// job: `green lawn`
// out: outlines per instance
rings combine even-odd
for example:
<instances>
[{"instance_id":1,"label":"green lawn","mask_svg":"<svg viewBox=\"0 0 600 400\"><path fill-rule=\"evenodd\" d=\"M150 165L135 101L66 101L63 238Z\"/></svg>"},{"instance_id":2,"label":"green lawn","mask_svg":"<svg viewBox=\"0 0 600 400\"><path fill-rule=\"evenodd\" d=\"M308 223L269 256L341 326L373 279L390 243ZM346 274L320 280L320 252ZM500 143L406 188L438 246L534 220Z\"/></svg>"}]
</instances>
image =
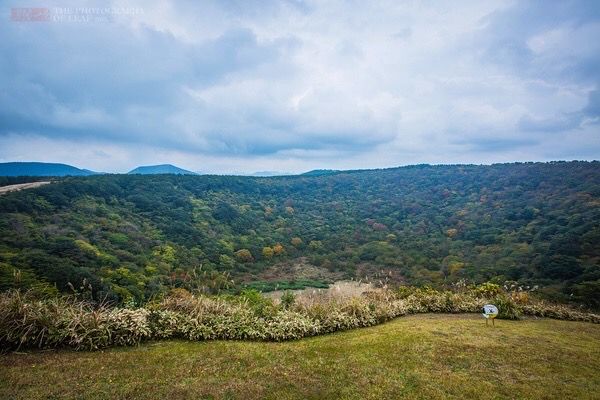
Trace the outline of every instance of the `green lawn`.
<instances>
[{"instance_id":1,"label":"green lawn","mask_svg":"<svg viewBox=\"0 0 600 400\"><path fill-rule=\"evenodd\" d=\"M187 399L210 398L324 399L411 398L435 399L456 398L546 398L567 399L600 398L600 325L550 320L498 321L495 328L487 327L479 315L436 315L428 314L404 317L379 326L285 343L234 342L230 341L196 342L169 341L148 343L136 348L119 348L98 352L54 351L0 356L0 399L45 399L66 398L89 399Z\"/></svg>"}]
</instances>

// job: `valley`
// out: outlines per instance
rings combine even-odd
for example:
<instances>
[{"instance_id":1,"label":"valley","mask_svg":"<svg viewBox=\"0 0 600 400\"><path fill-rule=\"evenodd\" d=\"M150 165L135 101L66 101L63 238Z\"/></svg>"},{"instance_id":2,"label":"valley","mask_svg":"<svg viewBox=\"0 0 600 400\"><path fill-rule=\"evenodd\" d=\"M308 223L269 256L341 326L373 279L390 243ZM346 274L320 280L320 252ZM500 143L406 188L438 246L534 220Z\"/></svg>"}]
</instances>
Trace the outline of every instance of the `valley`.
<instances>
[{"instance_id":1,"label":"valley","mask_svg":"<svg viewBox=\"0 0 600 400\"><path fill-rule=\"evenodd\" d=\"M600 284L600 178L598 162L551 162L490 165L416 166L376 170L348 171L312 176L261 177L173 175L105 175L59 178L52 184L0 196L0 289L51 286L64 293L82 289L93 299L105 299L116 304L141 304L176 287L204 294L237 293L246 288L264 291L281 289L324 288L336 280L363 280L379 285L404 284L442 288L465 282L477 284L492 280L495 284L537 288L536 294L547 299L598 307ZM19 271L19 282L14 281L15 271Z\"/></svg>"}]
</instances>

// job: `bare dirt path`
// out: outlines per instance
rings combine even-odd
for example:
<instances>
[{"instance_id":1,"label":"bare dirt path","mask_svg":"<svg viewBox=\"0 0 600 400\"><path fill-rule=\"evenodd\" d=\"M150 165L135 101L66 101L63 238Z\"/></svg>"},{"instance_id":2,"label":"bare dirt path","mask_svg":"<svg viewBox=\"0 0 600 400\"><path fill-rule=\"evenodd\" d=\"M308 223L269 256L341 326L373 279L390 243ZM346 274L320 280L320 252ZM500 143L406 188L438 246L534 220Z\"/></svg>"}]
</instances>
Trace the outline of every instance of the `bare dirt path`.
<instances>
[{"instance_id":1,"label":"bare dirt path","mask_svg":"<svg viewBox=\"0 0 600 400\"><path fill-rule=\"evenodd\" d=\"M9 185L1 187L0 188L0 195L11 192L39 187L43 185L51 183L50 181L40 181L36 182L32 182L19 184Z\"/></svg>"}]
</instances>

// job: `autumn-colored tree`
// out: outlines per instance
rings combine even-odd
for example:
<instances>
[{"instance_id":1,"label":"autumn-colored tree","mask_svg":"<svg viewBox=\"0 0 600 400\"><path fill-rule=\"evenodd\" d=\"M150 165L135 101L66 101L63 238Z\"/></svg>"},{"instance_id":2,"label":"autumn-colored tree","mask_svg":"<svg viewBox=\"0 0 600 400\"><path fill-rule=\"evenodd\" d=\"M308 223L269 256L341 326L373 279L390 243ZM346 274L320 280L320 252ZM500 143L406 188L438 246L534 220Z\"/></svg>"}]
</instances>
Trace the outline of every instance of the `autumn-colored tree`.
<instances>
[{"instance_id":1,"label":"autumn-colored tree","mask_svg":"<svg viewBox=\"0 0 600 400\"><path fill-rule=\"evenodd\" d=\"M291 215L294 214L294 208L292 207L286 207L285 209L287 213Z\"/></svg>"},{"instance_id":2,"label":"autumn-colored tree","mask_svg":"<svg viewBox=\"0 0 600 400\"><path fill-rule=\"evenodd\" d=\"M235 257L241 262L245 263L254 261L254 259L251 253L248 249L241 249L235 252Z\"/></svg>"},{"instance_id":3,"label":"autumn-colored tree","mask_svg":"<svg viewBox=\"0 0 600 400\"><path fill-rule=\"evenodd\" d=\"M458 231L457 229L451 228L446 231L446 235L451 238L455 237L457 235Z\"/></svg>"},{"instance_id":4,"label":"autumn-colored tree","mask_svg":"<svg viewBox=\"0 0 600 400\"><path fill-rule=\"evenodd\" d=\"M463 262L457 261L453 261L448 264L448 270L451 275L453 275L459 272L465 265L465 263Z\"/></svg>"},{"instance_id":5,"label":"autumn-colored tree","mask_svg":"<svg viewBox=\"0 0 600 400\"><path fill-rule=\"evenodd\" d=\"M268 259L272 258L274 254L274 252L273 248L266 246L268 247L263 247L262 252L263 258Z\"/></svg>"},{"instance_id":6,"label":"autumn-colored tree","mask_svg":"<svg viewBox=\"0 0 600 400\"><path fill-rule=\"evenodd\" d=\"M278 256L284 253L284 247L279 243L278 243L274 246L273 247L273 251L276 256Z\"/></svg>"},{"instance_id":7,"label":"autumn-colored tree","mask_svg":"<svg viewBox=\"0 0 600 400\"><path fill-rule=\"evenodd\" d=\"M291 240L291 244L296 247L298 247L302 245L303 243L302 239L299 237L293 237Z\"/></svg>"}]
</instances>

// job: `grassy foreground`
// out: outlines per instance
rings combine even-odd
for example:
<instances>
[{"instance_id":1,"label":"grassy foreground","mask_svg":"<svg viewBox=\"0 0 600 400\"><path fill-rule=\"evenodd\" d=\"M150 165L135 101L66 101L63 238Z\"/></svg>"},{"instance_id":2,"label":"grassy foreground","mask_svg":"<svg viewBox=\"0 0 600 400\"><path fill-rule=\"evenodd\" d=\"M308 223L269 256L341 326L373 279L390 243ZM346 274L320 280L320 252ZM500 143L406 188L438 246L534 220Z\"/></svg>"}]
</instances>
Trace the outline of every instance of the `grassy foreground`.
<instances>
[{"instance_id":1,"label":"grassy foreground","mask_svg":"<svg viewBox=\"0 0 600 400\"><path fill-rule=\"evenodd\" d=\"M116 348L95 352L51 351L0 355L0 398L31 399L51 398L108 399L266 398L279 399L330 398L431 398L600 398L600 326L596 324L551 320L497 321L496 328L486 327L481 316L471 315L426 314L409 316L378 326L282 343L226 341L191 342L173 341L152 342L131 348Z\"/></svg>"}]
</instances>

